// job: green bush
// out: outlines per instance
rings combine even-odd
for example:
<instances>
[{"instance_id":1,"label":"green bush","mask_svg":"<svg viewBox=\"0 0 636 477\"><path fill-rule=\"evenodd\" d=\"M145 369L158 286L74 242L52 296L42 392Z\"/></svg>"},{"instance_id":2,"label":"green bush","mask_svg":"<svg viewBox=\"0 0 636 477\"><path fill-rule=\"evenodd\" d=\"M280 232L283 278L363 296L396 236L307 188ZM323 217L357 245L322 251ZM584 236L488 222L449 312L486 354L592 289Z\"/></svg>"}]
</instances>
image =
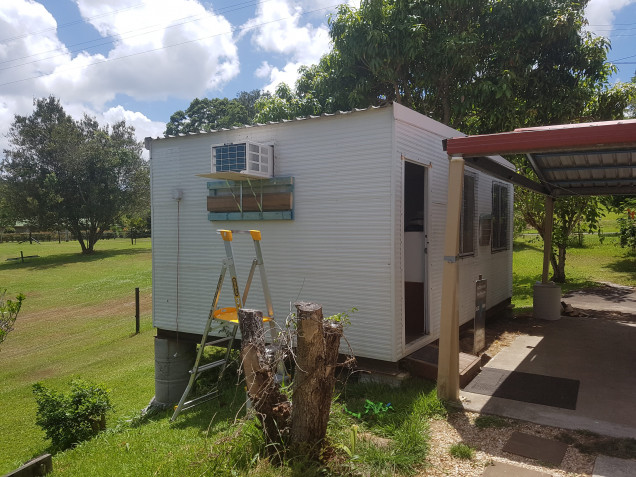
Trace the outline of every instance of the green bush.
<instances>
[{"instance_id":1,"label":"green bush","mask_svg":"<svg viewBox=\"0 0 636 477\"><path fill-rule=\"evenodd\" d=\"M36 424L42 428L51 440L53 447L62 450L68 448L92 437L106 428L105 414L112 409L108 393L104 386L79 379L70 382L71 388L69 393L58 392L47 388L41 383L37 383L32 386L38 408L36 418Z\"/></svg>"},{"instance_id":2,"label":"green bush","mask_svg":"<svg viewBox=\"0 0 636 477\"><path fill-rule=\"evenodd\" d=\"M5 300L6 289L0 293L0 344L4 341L9 332L13 331L13 324L15 323L25 297L22 293L18 294L15 301L9 299Z\"/></svg>"}]
</instances>

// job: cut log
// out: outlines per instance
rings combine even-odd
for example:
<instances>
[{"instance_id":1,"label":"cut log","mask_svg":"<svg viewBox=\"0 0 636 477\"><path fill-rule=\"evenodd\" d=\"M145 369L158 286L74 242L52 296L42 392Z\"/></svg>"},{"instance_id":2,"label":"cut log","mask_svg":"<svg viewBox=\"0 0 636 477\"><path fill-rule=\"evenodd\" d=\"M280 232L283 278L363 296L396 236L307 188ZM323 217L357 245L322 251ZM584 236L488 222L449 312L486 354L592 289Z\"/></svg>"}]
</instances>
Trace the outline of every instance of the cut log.
<instances>
[{"instance_id":1,"label":"cut log","mask_svg":"<svg viewBox=\"0 0 636 477\"><path fill-rule=\"evenodd\" d=\"M323 319L321 305L304 302L296 302L298 331L296 361L296 369L294 377L291 441L295 451L314 458L319 456L326 433L335 381L334 373L342 331L342 324Z\"/></svg>"},{"instance_id":2,"label":"cut log","mask_svg":"<svg viewBox=\"0 0 636 477\"><path fill-rule=\"evenodd\" d=\"M256 412L260 418L267 441L271 443L276 443L284 441L289 432L289 421L291 413L291 405L274 379L275 363L268 362L265 350L265 335L262 312L258 310L246 309L240 309L238 313L239 324L242 337L241 352L242 365L245 374L247 391Z\"/></svg>"}]
</instances>

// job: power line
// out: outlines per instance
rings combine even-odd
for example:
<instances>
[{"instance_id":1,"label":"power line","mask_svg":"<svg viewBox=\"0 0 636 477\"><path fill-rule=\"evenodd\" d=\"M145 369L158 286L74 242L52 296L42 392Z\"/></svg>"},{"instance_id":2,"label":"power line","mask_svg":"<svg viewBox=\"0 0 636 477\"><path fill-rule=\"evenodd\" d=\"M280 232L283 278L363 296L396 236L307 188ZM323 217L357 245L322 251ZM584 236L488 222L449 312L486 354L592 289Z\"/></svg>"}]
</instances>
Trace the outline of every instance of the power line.
<instances>
[{"instance_id":1,"label":"power line","mask_svg":"<svg viewBox=\"0 0 636 477\"><path fill-rule=\"evenodd\" d=\"M16 67L25 66L31 64L65 55L96 48L107 45L113 44L118 40L128 39L183 25L189 23L197 21L205 17L203 15L192 15L175 20L178 22L185 20L180 23L175 23L167 25L156 24L137 29L130 30L122 33L98 38L70 45L65 45L66 49L101 41L100 43L74 50L66 50L63 48L57 48L28 55L21 57L0 61L0 64L8 63L30 58L48 53L61 52L58 54L15 65L8 66L0 69L0 71ZM257 1L251 0L219 9L219 10L213 13L218 15L232 12L254 6L262 4L273 0L263 0ZM135 32L142 32L135 35L124 36ZM162 27L147 31L147 30L158 26ZM127 9L122 9L115 12L121 11Z\"/></svg>"},{"instance_id":2,"label":"power line","mask_svg":"<svg viewBox=\"0 0 636 477\"><path fill-rule=\"evenodd\" d=\"M113 58L107 58L103 60L97 61L87 65L82 65L78 67L73 67L63 68L62 71L69 71L77 69L83 69L105 63L137 56L148 53L159 51L216 37L233 33L238 29L245 31L249 31L260 27L266 25L279 22L294 17L290 16L253 25L250 27L237 27L231 26L230 31L215 34L208 36L181 42L174 44L138 52ZM43 73L34 76L17 80L1 83L0 86L5 86L20 83L26 81L51 75L48 73ZM335 4L330 6L320 8L304 12L299 16L303 16L320 11L332 9L340 4Z\"/></svg>"},{"instance_id":3,"label":"power line","mask_svg":"<svg viewBox=\"0 0 636 477\"><path fill-rule=\"evenodd\" d=\"M0 39L0 44L10 42L15 40L37 35L48 32L53 31L89 21L95 19L114 14L119 12L133 9L138 8L145 3L140 3L120 9L107 12L85 19L77 20L34 32L28 32L17 36Z\"/></svg>"}]
</instances>

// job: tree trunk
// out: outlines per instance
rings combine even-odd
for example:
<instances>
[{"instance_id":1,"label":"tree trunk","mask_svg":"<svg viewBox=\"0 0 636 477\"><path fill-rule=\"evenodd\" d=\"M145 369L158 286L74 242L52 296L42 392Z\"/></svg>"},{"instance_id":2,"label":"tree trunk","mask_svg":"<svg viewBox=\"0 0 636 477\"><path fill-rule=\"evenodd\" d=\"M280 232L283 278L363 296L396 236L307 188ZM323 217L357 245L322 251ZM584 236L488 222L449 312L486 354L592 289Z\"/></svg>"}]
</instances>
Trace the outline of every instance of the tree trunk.
<instances>
[{"instance_id":1,"label":"tree trunk","mask_svg":"<svg viewBox=\"0 0 636 477\"><path fill-rule=\"evenodd\" d=\"M566 249L563 245L558 245L558 260L553 253L551 258L553 269L554 274L552 280L556 283L565 283L566 279L565 271L566 253Z\"/></svg>"},{"instance_id":2,"label":"tree trunk","mask_svg":"<svg viewBox=\"0 0 636 477\"><path fill-rule=\"evenodd\" d=\"M242 337L241 352L241 359L245 375L248 394L261 421L266 438L269 443L279 443L284 441L289 431L289 420L291 413L291 405L281 391L274 378L275 363L269 363L266 357L263 318L261 311L249 309L240 309L238 313L240 329Z\"/></svg>"},{"instance_id":3,"label":"tree trunk","mask_svg":"<svg viewBox=\"0 0 636 477\"><path fill-rule=\"evenodd\" d=\"M295 303L297 310L298 336L297 343L296 366L294 381L291 440L296 452L305 454L313 458L318 457L325 438L335 379L334 372L342 330L342 324L323 320L321 305L304 302Z\"/></svg>"}]
</instances>

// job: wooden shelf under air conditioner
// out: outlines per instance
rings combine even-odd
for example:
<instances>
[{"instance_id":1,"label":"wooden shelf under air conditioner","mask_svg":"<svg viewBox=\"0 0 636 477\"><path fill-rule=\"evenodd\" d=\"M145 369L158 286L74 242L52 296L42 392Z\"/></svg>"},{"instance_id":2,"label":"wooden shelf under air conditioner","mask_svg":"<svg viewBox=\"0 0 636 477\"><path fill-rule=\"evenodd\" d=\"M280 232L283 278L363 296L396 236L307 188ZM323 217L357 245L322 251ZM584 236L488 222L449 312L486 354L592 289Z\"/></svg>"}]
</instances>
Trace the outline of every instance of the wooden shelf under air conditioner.
<instances>
[{"instance_id":1,"label":"wooden shelf under air conditioner","mask_svg":"<svg viewBox=\"0 0 636 477\"><path fill-rule=\"evenodd\" d=\"M276 177L278 178L252 180L247 183L243 181L237 182L228 180L208 182L209 194L207 198L207 207L209 219L213 221L226 220L293 220L293 196L294 182L292 177Z\"/></svg>"}]
</instances>

